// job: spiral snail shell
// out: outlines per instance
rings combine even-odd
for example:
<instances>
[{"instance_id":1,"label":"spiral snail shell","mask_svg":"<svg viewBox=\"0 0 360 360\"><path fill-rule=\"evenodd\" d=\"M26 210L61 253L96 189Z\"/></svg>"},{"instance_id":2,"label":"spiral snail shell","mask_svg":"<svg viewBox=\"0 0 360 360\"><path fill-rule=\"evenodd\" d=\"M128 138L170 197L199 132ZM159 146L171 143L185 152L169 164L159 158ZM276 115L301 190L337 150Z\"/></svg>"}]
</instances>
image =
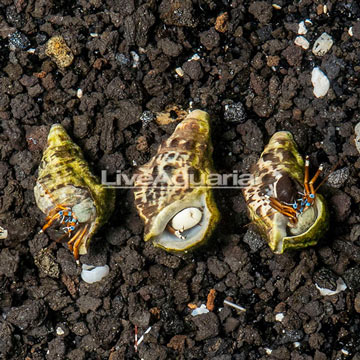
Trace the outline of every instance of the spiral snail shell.
<instances>
[{"instance_id":1,"label":"spiral snail shell","mask_svg":"<svg viewBox=\"0 0 360 360\"><path fill-rule=\"evenodd\" d=\"M144 235L144 241L152 240L153 244L169 251L184 251L202 243L210 236L219 219L219 212L216 206L212 190L209 186L200 186L195 184L200 178L202 184L206 184L208 176L213 172L212 155L212 146L210 138L210 117L205 111L195 110L188 115L176 128L173 134L164 142L160 146L156 154L149 162L138 169L134 194L136 207L145 224Z\"/></svg>"},{"instance_id":2,"label":"spiral snail shell","mask_svg":"<svg viewBox=\"0 0 360 360\"><path fill-rule=\"evenodd\" d=\"M274 253L283 253L284 250L302 248L316 244L327 228L328 222L328 215L324 199L314 188L314 183L320 173L321 167L314 177L309 181L308 172L309 163L304 161L298 152L296 144L290 132L282 131L274 134L265 148L253 171L254 182L242 190L248 207L250 218L258 227L261 233L265 236L270 247Z\"/></svg>"},{"instance_id":3,"label":"spiral snail shell","mask_svg":"<svg viewBox=\"0 0 360 360\"><path fill-rule=\"evenodd\" d=\"M46 222L41 231L45 231L48 227L55 225L62 230L62 235L57 241L66 241L76 260L80 254L86 254L92 237L101 225L105 223L111 214L114 208L115 195L113 190L103 186L95 176L91 173L80 148L74 143L60 124L56 124L51 127L47 141L47 146L45 150L39 167L38 176L34 190L35 198L37 205L46 216Z\"/></svg>"}]
</instances>

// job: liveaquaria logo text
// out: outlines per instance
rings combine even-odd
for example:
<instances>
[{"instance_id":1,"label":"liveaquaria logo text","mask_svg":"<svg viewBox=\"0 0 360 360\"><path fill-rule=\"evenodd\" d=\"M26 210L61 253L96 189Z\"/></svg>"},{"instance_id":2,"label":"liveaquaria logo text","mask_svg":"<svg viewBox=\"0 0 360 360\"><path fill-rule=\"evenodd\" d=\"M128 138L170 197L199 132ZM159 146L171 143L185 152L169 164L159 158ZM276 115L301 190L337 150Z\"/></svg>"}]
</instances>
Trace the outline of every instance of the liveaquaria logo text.
<instances>
[{"instance_id":1,"label":"liveaquaria logo text","mask_svg":"<svg viewBox=\"0 0 360 360\"><path fill-rule=\"evenodd\" d=\"M186 171L177 170L176 175L166 172L160 173L155 176L150 174L136 173L130 176L118 170L116 173L115 180L110 181L106 170L102 170L101 175L101 180L102 184L108 187L122 189L148 187L158 188L171 187L186 187L193 188L197 187L204 188L237 189L241 189L253 184L255 180L253 175L240 173L236 170L231 173L227 174L209 173L211 174L190 174Z\"/></svg>"}]
</instances>

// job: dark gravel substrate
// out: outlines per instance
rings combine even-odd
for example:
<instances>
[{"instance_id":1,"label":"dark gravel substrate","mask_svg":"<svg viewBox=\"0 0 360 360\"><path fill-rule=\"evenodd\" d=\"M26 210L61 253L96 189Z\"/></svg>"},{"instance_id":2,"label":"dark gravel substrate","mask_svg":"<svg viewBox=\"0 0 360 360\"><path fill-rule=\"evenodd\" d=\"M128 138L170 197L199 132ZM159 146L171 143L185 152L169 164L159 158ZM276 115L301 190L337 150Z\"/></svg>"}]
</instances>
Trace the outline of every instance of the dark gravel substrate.
<instances>
[{"instance_id":1,"label":"dark gravel substrate","mask_svg":"<svg viewBox=\"0 0 360 360\"><path fill-rule=\"evenodd\" d=\"M360 359L360 160L354 142L354 126L359 122L360 6L356 0L301 1L189 0L138 1L134 0L0 0L0 226L8 230L9 236L0 242L0 358L36 360L145 359L242 359ZM90 255L80 258L83 263L111 266L110 276L92 286L84 283L72 255L65 246L54 243L47 234L37 234L45 219L35 204L33 190L44 145L51 123L61 123L80 146L96 175L106 168L112 176L119 170L130 174L154 155L160 142L171 134L176 124L158 125L153 119L154 113L173 103L188 109L189 103L210 113L213 120L214 161L219 173L248 172L275 130L292 131L302 154L310 156L313 170L323 162L327 171L339 161L337 176L321 188L329 206L332 227L316 247L276 256L247 224L246 207L240 190L218 190L215 195L223 217L209 245L186 255L173 255L142 241L143 225L135 210L131 191L118 190L115 214L92 242ZM53 35L61 35L75 57L70 67L60 68L45 52L45 43ZM324 98L314 98L310 71L318 65L330 80L330 89ZM187 303L203 304L211 288L217 291L214 312L192 318ZM314 42L325 31L335 42L325 56L317 57L311 51ZM331 288L339 277L345 281L348 289L332 296L321 296L314 283ZM309 47L307 51L294 44L299 22L307 20ZM134 326L139 328L139 337L152 325L136 354L134 348ZM222 304L225 297L246 308L245 314ZM38 258L45 254L52 265L47 273L41 271ZM183 68L183 77L175 73L177 67Z\"/></svg>"}]
</instances>

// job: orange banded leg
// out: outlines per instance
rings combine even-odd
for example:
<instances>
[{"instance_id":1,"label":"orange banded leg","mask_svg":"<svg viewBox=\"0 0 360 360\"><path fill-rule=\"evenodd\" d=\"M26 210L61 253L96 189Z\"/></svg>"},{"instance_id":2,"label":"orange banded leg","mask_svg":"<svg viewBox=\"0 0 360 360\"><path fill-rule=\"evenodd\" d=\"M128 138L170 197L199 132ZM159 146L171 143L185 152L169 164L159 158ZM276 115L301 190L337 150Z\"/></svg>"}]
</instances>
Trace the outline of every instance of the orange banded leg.
<instances>
[{"instance_id":1,"label":"orange banded leg","mask_svg":"<svg viewBox=\"0 0 360 360\"><path fill-rule=\"evenodd\" d=\"M88 223L84 228L80 235L74 244L73 252L74 256L74 257L77 261L79 257L79 247L87 230L88 226Z\"/></svg>"},{"instance_id":2,"label":"orange banded leg","mask_svg":"<svg viewBox=\"0 0 360 360\"><path fill-rule=\"evenodd\" d=\"M306 156L305 163L305 168L304 181L305 195L308 195L310 193L309 186L309 156Z\"/></svg>"},{"instance_id":3,"label":"orange banded leg","mask_svg":"<svg viewBox=\"0 0 360 360\"><path fill-rule=\"evenodd\" d=\"M172 226L168 224L166 228L167 232L168 230L169 232L177 237L182 240L186 240L186 239L182 234L180 230L175 230Z\"/></svg>"},{"instance_id":4,"label":"orange banded leg","mask_svg":"<svg viewBox=\"0 0 360 360\"><path fill-rule=\"evenodd\" d=\"M314 184L317 179L321 173L323 169L323 165L321 164L318 169L317 171L309 183L311 194L314 194L315 196Z\"/></svg>"},{"instance_id":5,"label":"orange banded leg","mask_svg":"<svg viewBox=\"0 0 360 360\"><path fill-rule=\"evenodd\" d=\"M297 221L297 213L295 209L291 206L284 204L283 204L276 199L271 197L270 198L270 205L276 210L282 214L290 218L291 222L296 223Z\"/></svg>"},{"instance_id":6,"label":"orange banded leg","mask_svg":"<svg viewBox=\"0 0 360 360\"><path fill-rule=\"evenodd\" d=\"M56 213L56 214L49 218L47 216L46 221L46 223L42 228L39 233L42 233L43 232L52 225L54 221L58 219L60 217L59 213Z\"/></svg>"}]
</instances>

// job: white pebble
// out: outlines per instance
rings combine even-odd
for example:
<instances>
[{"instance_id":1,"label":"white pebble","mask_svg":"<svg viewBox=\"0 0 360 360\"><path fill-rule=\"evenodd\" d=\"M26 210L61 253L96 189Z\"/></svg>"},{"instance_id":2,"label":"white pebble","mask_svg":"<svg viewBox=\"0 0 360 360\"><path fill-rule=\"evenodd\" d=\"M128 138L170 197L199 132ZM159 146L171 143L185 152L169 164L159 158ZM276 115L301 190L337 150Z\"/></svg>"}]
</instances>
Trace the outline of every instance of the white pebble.
<instances>
[{"instance_id":1,"label":"white pebble","mask_svg":"<svg viewBox=\"0 0 360 360\"><path fill-rule=\"evenodd\" d=\"M352 38L353 34L353 29L351 26L348 31L348 33Z\"/></svg>"},{"instance_id":2,"label":"white pebble","mask_svg":"<svg viewBox=\"0 0 360 360\"><path fill-rule=\"evenodd\" d=\"M301 21L298 25L298 34L301 35L305 35L307 33L307 29L305 25L304 21Z\"/></svg>"},{"instance_id":3,"label":"white pebble","mask_svg":"<svg viewBox=\"0 0 360 360\"><path fill-rule=\"evenodd\" d=\"M279 322L281 322L283 320L284 316L284 314L282 313L277 313L275 316L275 320Z\"/></svg>"},{"instance_id":4,"label":"white pebble","mask_svg":"<svg viewBox=\"0 0 360 360\"><path fill-rule=\"evenodd\" d=\"M272 351L272 349L268 348L264 348L265 351L267 355L271 355Z\"/></svg>"},{"instance_id":5,"label":"white pebble","mask_svg":"<svg viewBox=\"0 0 360 360\"><path fill-rule=\"evenodd\" d=\"M326 95L330 87L330 83L327 77L319 68L320 67L315 67L312 72L311 80L314 88L313 91L314 94L317 98L322 97Z\"/></svg>"},{"instance_id":6,"label":"white pebble","mask_svg":"<svg viewBox=\"0 0 360 360\"><path fill-rule=\"evenodd\" d=\"M206 306L207 305L203 304L199 307L198 307L191 312L192 317L193 316L196 316L202 314L208 313L209 311L206 307Z\"/></svg>"},{"instance_id":7,"label":"white pebble","mask_svg":"<svg viewBox=\"0 0 360 360\"><path fill-rule=\"evenodd\" d=\"M63 329L59 326L59 327L56 328L56 334L59 336L66 334L65 333Z\"/></svg>"},{"instance_id":8,"label":"white pebble","mask_svg":"<svg viewBox=\"0 0 360 360\"><path fill-rule=\"evenodd\" d=\"M175 70L175 72L179 75L177 76L183 77L184 76L184 72L182 68L181 67L177 67Z\"/></svg>"},{"instance_id":9,"label":"white pebble","mask_svg":"<svg viewBox=\"0 0 360 360\"><path fill-rule=\"evenodd\" d=\"M272 7L277 10L281 10L282 7L279 5L275 3L274 4L273 2Z\"/></svg>"},{"instance_id":10,"label":"white pebble","mask_svg":"<svg viewBox=\"0 0 360 360\"><path fill-rule=\"evenodd\" d=\"M175 230L179 230L182 231L187 230L195 226L196 225L200 222L202 217L202 213L200 209L195 207L189 207L191 208L186 208L181 211L175 215L171 221L171 225Z\"/></svg>"},{"instance_id":11,"label":"white pebble","mask_svg":"<svg viewBox=\"0 0 360 360\"><path fill-rule=\"evenodd\" d=\"M322 288L315 283L316 288L317 288L322 296L328 296L335 295L342 291L346 290L347 287L344 281L340 278L337 281L337 287L335 290L331 290L326 288Z\"/></svg>"},{"instance_id":12,"label":"white pebble","mask_svg":"<svg viewBox=\"0 0 360 360\"><path fill-rule=\"evenodd\" d=\"M80 87L77 91L77 96L80 100L82 98L83 94L83 92L81 88Z\"/></svg>"},{"instance_id":13,"label":"white pebble","mask_svg":"<svg viewBox=\"0 0 360 360\"><path fill-rule=\"evenodd\" d=\"M107 265L95 267L90 265L83 264L82 267L81 278L87 283L91 284L100 281L106 276L109 274L109 266Z\"/></svg>"},{"instance_id":14,"label":"white pebble","mask_svg":"<svg viewBox=\"0 0 360 360\"><path fill-rule=\"evenodd\" d=\"M1 226L0 228L0 239L6 239L8 235L8 231L7 230L2 228Z\"/></svg>"},{"instance_id":15,"label":"white pebble","mask_svg":"<svg viewBox=\"0 0 360 360\"><path fill-rule=\"evenodd\" d=\"M332 37L325 32L315 41L315 42L313 46L312 51L316 56L322 56L326 54L329 51L333 44L333 40Z\"/></svg>"},{"instance_id":16,"label":"white pebble","mask_svg":"<svg viewBox=\"0 0 360 360\"><path fill-rule=\"evenodd\" d=\"M195 60L196 61L200 60L200 56L196 53L187 61Z\"/></svg>"},{"instance_id":17,"label":"white pebble","mask_svg":"<svg viewBox=\"0 0 360 360\"><path fill-rule=\"evenodd\" d=\"M295 348L296 348L300 347L301 343L299 342L294 342L293 344Z\"/></svg>"},{"instance_id":18,"label":"white pebble","mask_svg":"<svg viewBox=\"0 0 360 360\"><path fill-rule=\"evenodd\" d=\"M308 49L310 45L308 40L305 37L301 36L297 36L295 39L294 43L299 46L303 48L305 50L307 50Z\"/></svg>"}]
</instances>

